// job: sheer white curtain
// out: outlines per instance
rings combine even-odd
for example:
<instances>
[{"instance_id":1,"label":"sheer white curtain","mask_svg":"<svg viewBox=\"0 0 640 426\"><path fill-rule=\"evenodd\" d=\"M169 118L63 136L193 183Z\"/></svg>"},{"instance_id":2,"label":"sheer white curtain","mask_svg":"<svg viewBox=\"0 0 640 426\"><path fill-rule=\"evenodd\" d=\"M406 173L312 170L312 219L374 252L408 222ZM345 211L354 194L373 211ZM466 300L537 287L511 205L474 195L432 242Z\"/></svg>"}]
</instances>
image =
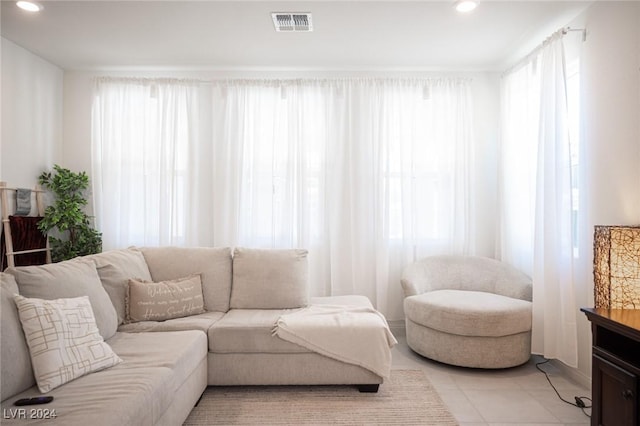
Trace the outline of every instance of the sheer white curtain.
<instances>
[{"instance_id":1,"label":"sheer white curtain","mask_svg":"<svg viewBox=\"0 0 640 426\"><path fill-rule=\"evenodd\" d=\"M574 214L572 170L567 91L566 61L563 41L564 31L560 31L551 37L518 68L504 75L502 83L503 110L502 116L500 232L501 242L499 249L503 260L513 264L531 275L533 280L533 310L532 351L545 357L558 359L571 366L577 366L577 335L576 320L577 312L574 289Z\"/></svg>"},{"instance_id":2,"label":"sheer white curtain","mask_svg":"<svg viewBox=\"0 0 640 426\"><path fill-rule=\"evenodd\" d=\"M192 82L169 80L131 80L97 79L92 114L92 176L97 226L103 233L103 244L105 248L125 247L131 245L179 245L193 243L190 239L195 230L189 219L190 211L184 207L194 204L200 194L195 193L198 186L197 173L193 173L197 165L199 143L198 114L198 86Z\"/></svg>"},{"instance_id":3,"label":"sheer white curtain","mask_svg":"<svg viewBox=\"0 0 640 426\"><path fill-rule=\"evenodd\" d=\"M153 81L136 82L102 81L97 88L94 115L94 141L97 212L107 248L139 244L161 244L309 248L312 295L364 294L390 319L403 319L402 298L399 282L401 270L409 261L433 253L467 253L471 229L468 200L472 199L468 176L472 129L470 82L463 79L419 80L391 79L347 79L341 80L239 80L178 84L165 90ZM132 114L111 98L121 100L160 118L151 126L128 127ZM139 169L155 157L165 165L158 177L150 178ZM148 193L159 194L159 208L147 201ZM159 134L153 132L175 126L183 130ZM140 152L132 160L123 145Z\"/></svg>"}]
</instances>

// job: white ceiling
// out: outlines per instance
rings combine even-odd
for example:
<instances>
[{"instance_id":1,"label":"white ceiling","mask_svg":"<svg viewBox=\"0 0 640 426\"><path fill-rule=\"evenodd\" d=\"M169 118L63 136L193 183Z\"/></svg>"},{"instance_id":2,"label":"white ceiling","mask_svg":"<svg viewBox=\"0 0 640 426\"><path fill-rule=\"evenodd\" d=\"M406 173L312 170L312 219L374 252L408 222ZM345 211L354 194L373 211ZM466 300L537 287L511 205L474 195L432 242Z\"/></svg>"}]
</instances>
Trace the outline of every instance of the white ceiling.
<instances>
[{"instance_id":1,"label":"white ceiling","mask_svg":"<svg viewBox=\"0 0 640 426\"><path fill-rule=\"evenodd\" d=\"M66 69L75 70L110 69L121 67L223 68L357 69L500 70L532 42L531 48L556 29L566 24L588 6L592 1L483 1L473 13L464 15L457 13L452 6L454 0L426 1L241 1L41 1L45 8L37 14L24 12L15 6L15 1L1 0L1 36ZM314 31L310 33L278 33L274 31L270 13L277 11L312 11Z\"/></svg>"}]
</instances>

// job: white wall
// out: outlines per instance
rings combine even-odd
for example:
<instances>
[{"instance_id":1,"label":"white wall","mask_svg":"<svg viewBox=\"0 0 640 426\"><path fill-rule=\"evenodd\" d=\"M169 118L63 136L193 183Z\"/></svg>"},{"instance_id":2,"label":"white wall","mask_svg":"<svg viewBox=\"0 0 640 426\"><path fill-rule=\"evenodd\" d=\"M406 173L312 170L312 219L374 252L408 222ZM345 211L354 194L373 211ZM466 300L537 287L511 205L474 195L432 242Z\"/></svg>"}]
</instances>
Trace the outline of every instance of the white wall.
<instances>
[{"instance_id":1,"label":"white wall","mask_svg":"<svg viewBox=\"0 0 640 426\"><path fill-rule=\"evenodd\" d=\"M583 148L580 161L584 166L586 179L581 186L580 209L587 212L585 222L580 228L580 266L577 272L577 305L582 306L593 306L592 246L594 225L621 224L640 224L640 2L596 2L570 25L575 28L587 28L587 39L583 46L581 73L582 82ZM579 314L578 322L579 342L578 370L581 374L591 377L591 334L590 325L583 314Z\"/></svg>"},{"instance_id":2,"label":"white wall","mask_svg":"<svg viewBox=\"0 0 640 426\"><path fill-rule=\"evenodd\" d=\"M51 169L54 164L62 161L63 70L6 39L1 39L1 81L2 89L1 104L0 179L15 187L33 187L42 171Z\"/></svg>"}]
</instances>

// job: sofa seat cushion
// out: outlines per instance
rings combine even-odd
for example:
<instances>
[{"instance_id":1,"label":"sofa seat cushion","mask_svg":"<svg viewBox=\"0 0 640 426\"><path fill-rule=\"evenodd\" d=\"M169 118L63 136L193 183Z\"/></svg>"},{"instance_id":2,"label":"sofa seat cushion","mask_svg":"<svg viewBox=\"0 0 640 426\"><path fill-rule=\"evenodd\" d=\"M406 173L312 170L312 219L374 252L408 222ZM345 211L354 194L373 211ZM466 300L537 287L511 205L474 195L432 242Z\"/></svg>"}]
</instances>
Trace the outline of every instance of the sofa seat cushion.
<instances>
[{"instance_id":1,"label":"sofa seat cushion","mask_svg":"<svg viewBox=\"0 0 640 426\"><path fill-rule=\"evenodd\" d=\"M108 376L97 373L83 377L47 393L54 397L54 402L37 407L56 417L51 420L42 420L42 424L61 425L84 425L99 426L122 425L152 425L161 415L164 410L171 402L172 371L161 367L145 367L143 368L104 370L109 372ZM14 407L12 403L18 399L40 395L36 386L10 398L2 403L2 412L9 413L19 407ZM35 423L27 422L23 419L5 419L1 423L21 425Z\"/></svg>"},{"instance_id":2,"label":"sofa seat cushion","mask_svg":"<svg viewBox=\"0 0 640 426\"><path fill-rule=\"evenodd\" d=\"M129 368L154 367L162 367L170 369L179 380L186 378L207 355L207 341L206 334L201 331L192 330L188 331L137 333L128 333L120 332L107 341L123 361L122 365ZM176 384L176 388L181 382Z\"/></svg>"},{"instance_id":3,"label":"sofa seat cushion","mask_svg":"<svg viewBox=\"0 0 640 426\"><path fill-rule=\"evenodd\" d=\"M161 321L144 321L126 324L122 324L117 331L124 332L134 333L141 332L156 332L173 331L198 330L207 333L210 327L224 316L224 313L218 312L206 312L201 314Z\"/></svg>"},{"instance_id":4,"label":"sofa seat cushion","mask_svg":"<svg viewBox=\"0 0 640 426\"><path fill-rule=\"evenodd\" d=\"M273 330L277 321L281 315L292 312L294 310L256 309L231 309L222 319L214 324L208 331L209 343L209 351L215 353L302 353L311 351L298 345L286 341L272 335Z\"/></svg>"},{"instance_id":5,"label":"sofa seat cushion","mask_svg":"<svg viewBox=\"0 0 640 426\"><path fill-rule=\"evenodd\" d=\"M149 425L157 423L176 397L181 384L186 381L189 376L206 358L206 335L199 331L188 331L176 333L116 333L108 342L123 361L118 366L82 377L53 390L48 394L54 396L54 401L47 405L38 407L54 410L57 417L53 420L42 421L47 424L104 426L115 425ZM15 400L24 397L38 395L38 389L34 387L3 402L2 409L8 412ZM25 424L24 419L6 420L2 424Z\"/></svg>"},{"instance_id":6,"label":"sofa seat cushion","mask_svg":"<svg viewBox=\"0 0 640 426\"><path fill-rule=\"evenodd\" d=\"M463 336L491 336L495 337L527 332L531 330L531 302L485 292L457 290L437 290L405 298L404 307L406 317L415 323L443 332Z\"/></svg>"},{"instance_id":7,"label":"sofa seat cushion","mask_svg":"<svg viewBox=\"0 0 640 426\"><path fill-rule=\"evenodd\" d=\"M373 306L369 299L365 296L359 295L342 295L340 296L332 296L310 297L310 304L337 305L356 306L373 308Z\"/></svg>"},{"instance_id":8,"label":"sofa seat cushion","mask_svg":"<svg viewBox=\"0 0 640 426\"><path fill-rule=\"evenodd\" d=\"M276 323L281 315L293 312L298 309L232 309L219 321L214 324L209 330L209 350L213 353L311 353L308 349L286 341L278 337L272 335ZM345 296L311 297L311 304L359 306L364 307L373 307L367 296L347 295Z\"/></svg>"}]
</instances>

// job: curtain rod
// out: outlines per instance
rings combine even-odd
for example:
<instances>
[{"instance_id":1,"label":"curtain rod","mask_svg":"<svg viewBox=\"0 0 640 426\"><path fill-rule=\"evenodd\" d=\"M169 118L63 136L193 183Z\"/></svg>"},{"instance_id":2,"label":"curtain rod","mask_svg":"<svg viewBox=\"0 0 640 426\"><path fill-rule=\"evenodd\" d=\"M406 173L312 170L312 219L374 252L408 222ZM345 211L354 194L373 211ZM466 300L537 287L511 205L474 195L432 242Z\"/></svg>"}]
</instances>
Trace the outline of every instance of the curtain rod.
<instances>
[{"instance_id":1,"label":"curtain rod","mask_svg":"<svg viewBox=\"0 0 640 426\"><path fill-rule=\"evenodd\" d=\"M581 41L586 42L587 32L585 28L575 28L567 27L563 29L563 34L567 34L569 32L582 32L583 36Z\"/></svg>"},{"instance_id":2,"label":"curtain rod","mask_svg":"<svg viewBox=\"0 0 640 426\"><path fill-rule=\"evenodd\" d=\"M537 46L530 52L512 66L506 69L501 75L502 77L519 69L523 66L547 44L550 40L559 35L563 36L568 34L570 32L583 32L582 41L585 42L586 40L586 36L587 30L584 28L579 28L563 27L553 33Z\"/></svg>"},{"instance_id":3,"label":"curtain rod","mask_svg":"<svg viewBox=\"0 0 640 426\"><path fill-rule=\"evenodd\" d=\"M98 84L101 82L116 82L120 81L131 82L136 82L147 85L153 85L164 82L171 83L179 83L205 85L224 85L229 83L242 82L247 82L265 84L276 87L299 83L335 84L339 83L358 82L375 83L384 82L389 80L403 84L430 85L436 85L446 82L452 82L457 83L473 81L473 78L464 76L444 77L351 77L325 78L276 78L272 79L266 78L216 78L210 79L188 78L178 78L128 77L99 76L94 79L94 84Z\"/></svg>"}]
</instances>

